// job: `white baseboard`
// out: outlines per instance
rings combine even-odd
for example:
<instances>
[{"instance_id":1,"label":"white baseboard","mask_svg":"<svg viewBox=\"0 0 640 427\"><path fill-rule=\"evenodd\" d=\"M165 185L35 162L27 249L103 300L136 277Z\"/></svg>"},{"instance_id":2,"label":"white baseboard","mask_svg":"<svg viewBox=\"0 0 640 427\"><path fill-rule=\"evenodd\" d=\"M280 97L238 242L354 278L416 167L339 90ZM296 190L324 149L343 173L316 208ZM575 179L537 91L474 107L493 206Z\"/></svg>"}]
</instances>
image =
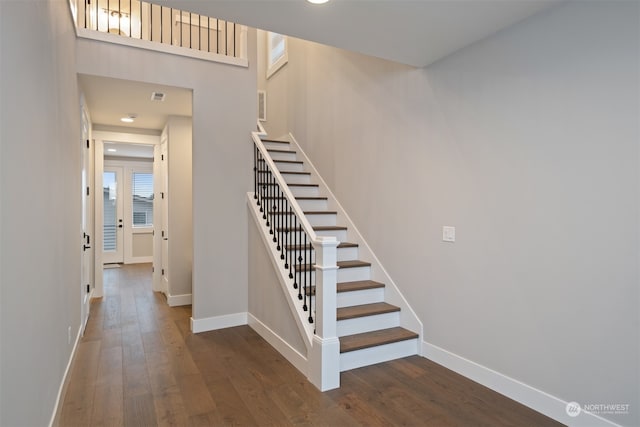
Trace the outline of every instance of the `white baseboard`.
<instances>
[{"instance_id":1,"label":"white baseboard","mask_svg":"<svg viewBox=\"0 0 640 427\"><path fill-rule=\"evenodd\" d=\"M567 409L568 402L509 377L429 343L423 341L423 357L433 361L445 367L520 403L553 419L569 426L588 426L593 427L597 426L616 427L621 426L599 416L582 410L577 417L568 416Z\"/></svg>"},{"instance_id":2,"label":"white baseboard","mask_svg":"<svg viewBox=\"0 0 640 427\"><path fill-rule=\"evenodd\" d=\"M250 313L248 313L248 325L255 331L282 355L306 377L308 373L308 367L307 358L297 350L291 346L275 332Z\"/></svg>"},{"instance_id":3,"label":"white baseboard","mask_svg":"<svg viewBox=\"0 0 640 427\"><path fill-rule=\"evenodd\" d=\"M247 312L240 312L242 313L237 313L198 319L191 318L191 329L193 333L197 333L238 326L247 325Z\"/></svg>"},{"instance_id":4,"label":"white baseboard","mask_svg":"<svg viewBox=\"0 0 640 427\"><path fill-rule=\"evenodd\" d=\"M62 396L65 389L67 377L73 362L82 333L82 328L79 328L68 362L61 381L53 410L53 413L50 420L49 427L53 427L55 420L59 410L59 407Z\"/></svg>"},{"instance_id":5,"label":"white baseboard","mask_svg":"<svg viewBox=\"0 0 640 427\"><path fill-rule=\"evenodd\" d=\"M173 307L178 306L191 305L192 303L192 294L172 295L167 294L167 302L169 306Z\"/></svg>"}]
</instances>

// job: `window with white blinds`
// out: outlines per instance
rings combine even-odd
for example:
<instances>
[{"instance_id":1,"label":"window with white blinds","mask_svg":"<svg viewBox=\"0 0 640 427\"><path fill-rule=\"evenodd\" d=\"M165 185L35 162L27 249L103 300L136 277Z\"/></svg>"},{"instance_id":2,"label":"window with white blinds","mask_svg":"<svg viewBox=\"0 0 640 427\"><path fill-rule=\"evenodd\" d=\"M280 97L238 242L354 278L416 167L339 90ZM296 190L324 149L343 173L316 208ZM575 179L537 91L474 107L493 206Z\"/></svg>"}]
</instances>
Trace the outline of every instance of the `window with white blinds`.
<instances>
[{"instance_id":1,"label":"window with white blinds","mask_svg":"<svg viewBox=\"0 0 640 427\"><path fill-rule=\"evenodd\" d=\"M154 197L153 190L153 173L147 173L133 172L132 175L132 208L133 227L151 227L153 224L153 201Z\"/></svg>"}]
</instances>

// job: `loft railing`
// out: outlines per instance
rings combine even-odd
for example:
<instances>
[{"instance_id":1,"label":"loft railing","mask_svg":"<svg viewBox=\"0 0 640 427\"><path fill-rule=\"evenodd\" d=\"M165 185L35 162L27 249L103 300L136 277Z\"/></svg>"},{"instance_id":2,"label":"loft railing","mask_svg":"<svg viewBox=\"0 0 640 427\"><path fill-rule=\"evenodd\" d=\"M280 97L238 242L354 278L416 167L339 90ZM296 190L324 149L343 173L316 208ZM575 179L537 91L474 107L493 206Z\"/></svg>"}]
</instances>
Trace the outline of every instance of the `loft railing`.
<instances>
[{"instance_id":1,"label":"loft railing","mask_svg":"<svg viewBox=\"0 0 640 427\"><path fill-rule=\"evenodd\" d=\"M185 48L202 53L220 55L232 58L246 58L246 27L224 20L137 0L76 0L75 13L77 28L122 36L133 40L148 41L170 46Z\"/></svg>"}]
</instances>

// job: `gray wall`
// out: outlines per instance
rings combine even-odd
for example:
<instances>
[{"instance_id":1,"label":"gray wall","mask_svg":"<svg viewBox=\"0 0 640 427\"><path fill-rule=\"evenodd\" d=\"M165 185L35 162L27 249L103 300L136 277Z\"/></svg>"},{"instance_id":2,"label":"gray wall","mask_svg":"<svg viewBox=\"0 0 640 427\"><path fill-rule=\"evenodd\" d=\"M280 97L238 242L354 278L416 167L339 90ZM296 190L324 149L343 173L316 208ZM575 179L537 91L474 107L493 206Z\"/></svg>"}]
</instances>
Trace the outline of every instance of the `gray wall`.
<instances>
[{"instance_id":1,"label":"gray wall","mask_svg":"<svg viewBox=\"0 0 640 427\"><path fill-rule=\"evenodd\" d=\"M171 116L167 122L168 142L168 198L169 261L169 296L192 294L193 235L192 212L192 121L189 117Z\"/></svg>"},{"instance_id":2,"label":"gray wall","mask_svg":"<svg viewBox=\"0 0 640 427\"><path fill-rule=\"evenodd\" d=\"M78 72L103 76L189 88L193 90L193 280L193 318L200 319L247 311L247 233L244 197L252 184L252 147L249 134L255 128L256 108L255 30L250 29L248 36L249 69L83 39L78 40Z\"/></svg>"},{"instance_id":3,"label":"gray wall","mask_svg":"<svg viewBox=\"0 0 640 427\"><path fill-rule=\"evenodd\" d=\"M249 278L248 312L272 330L288 344L306 358L307 350L290 308L285 294L278 279L268 251L260 235L254 219L251 216L251 212L246 212L249 217L247 221L249 234L248 238L249 254L248 266Z\"/></svg>"},{"instance_id":4,"label":"gray wall","mask_svg":"<svg viewBox=\"0 0 640 427\"><path fill-rule=\"evenodd\" d=\"M592 1L564 3L421 70L294 39L290 42L289 63L268 81L261 80L259 86L268 89L268 120L264 125L273 137L292 131L424 323L425 341L569 402L631 404L631 415L606 415L622 425L640 425L639 405L639 178L639 2ZM456 226L457 242L441 243L443 225Z\"/></svg>"},{"instance_id":5,"label":"gray wall","mask_svg":"<svg viewBox=\"0 0 640 427\"><path fill-rule=\"evenodd\" d=\"M60 384L80 325L81 286L80 267L82 236L81 227L81 162L80 105L75 70L75 38L67 1L1 1L0 9L0 284L0 426L41 426L49 424ZM68 344L68 327L71 327L72 342Z\"/></svg>"}]
</instances>

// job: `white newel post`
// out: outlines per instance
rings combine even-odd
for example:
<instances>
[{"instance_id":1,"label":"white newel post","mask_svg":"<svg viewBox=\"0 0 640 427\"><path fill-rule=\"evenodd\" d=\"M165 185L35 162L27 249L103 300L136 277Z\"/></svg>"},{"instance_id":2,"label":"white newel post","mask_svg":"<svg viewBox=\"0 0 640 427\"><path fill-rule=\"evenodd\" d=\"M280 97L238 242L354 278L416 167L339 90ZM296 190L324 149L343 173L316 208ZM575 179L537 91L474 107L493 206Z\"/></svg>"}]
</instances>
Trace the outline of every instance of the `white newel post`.
<instances>
[{"instance_id":1,"label":"white newel post","mask_svg":"<svg viewBox=\"0 0 640 427\"><path fill-rule=\"evenodd\" d=\"M315 319L316 332L313 338L312 346L309 356L309 367L308 378L316 387L322 391L334 389L340 387L340 346L337 334L337 321L336 317L337 311L337 249L338 241L333 237L325 237L317 236L318 243L314 243L316 258L316 293L315 298L316 310Z\"/></svg>"}]
</instances>

